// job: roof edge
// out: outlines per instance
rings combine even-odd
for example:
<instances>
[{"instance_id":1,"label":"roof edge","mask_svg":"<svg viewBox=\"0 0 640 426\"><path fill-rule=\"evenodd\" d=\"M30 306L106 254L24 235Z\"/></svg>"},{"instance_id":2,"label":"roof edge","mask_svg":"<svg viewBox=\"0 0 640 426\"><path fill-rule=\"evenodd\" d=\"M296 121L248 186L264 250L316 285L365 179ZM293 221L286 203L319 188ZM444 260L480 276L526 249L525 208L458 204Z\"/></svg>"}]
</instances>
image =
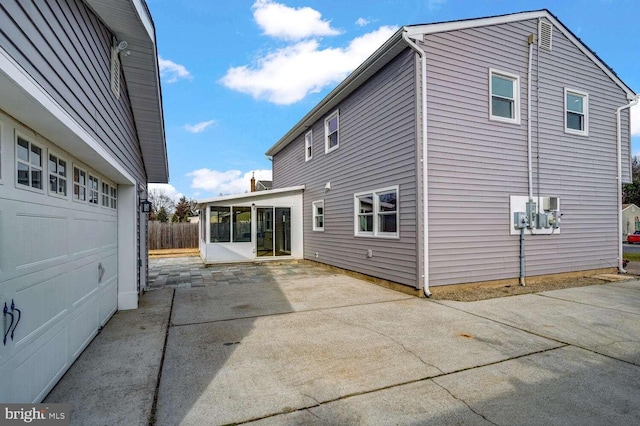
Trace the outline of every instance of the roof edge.
<instances>
[{"instance_id":1,"label":"roof edge","mask_svg":"<svg viewBox=\"0 0 640 426\"><path fill-rule=\"evenodd\" d=\"M270 195L277 194L281 194L289 192L293 192L302 191L305 189L305 185L300 185L298 186L288 187L254 192L216 197L201 200L197 200L197 205L200 206L206 204L215 202L228 201L238 200L247 198L258 197L266 197Z\"/></svg>"}]
</instances>

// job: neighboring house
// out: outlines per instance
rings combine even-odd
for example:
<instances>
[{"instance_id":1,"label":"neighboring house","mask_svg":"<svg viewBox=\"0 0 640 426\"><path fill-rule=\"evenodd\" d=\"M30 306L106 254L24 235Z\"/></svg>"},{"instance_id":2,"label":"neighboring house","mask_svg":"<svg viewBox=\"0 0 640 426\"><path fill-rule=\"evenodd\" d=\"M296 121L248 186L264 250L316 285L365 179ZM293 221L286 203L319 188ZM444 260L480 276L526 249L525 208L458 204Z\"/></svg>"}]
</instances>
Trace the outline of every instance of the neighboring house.
<instances>
[{"instance_id":1,"label":"neighboring house","mask_svg":"<svg viewBox=\"0 0 640 426\"><path fill-rule=\"evenodd\" d=\"M604 62L547 10L485 18L403 27L294 126L266 154L273 157L273 189L304 184L304 258L405 285L415 293L429 293L429 286L514 279L525 273L531 276L608 268L621 262L620 179L630 182L630 129L629 106L635 95ZM520 223L524 228L525 269L520 268Z\"/></svg>"},{"instance_id":2,"label":"neighboring house","mask_svg":"<svg viewBox=\"0 0 640 426\"><path fill-rule=\"evenodd\" d=\"M625 235L632 234L636 231L640 230L639 224L640 222L640 208L634 204L622 204L622 212L623 234Z\"/></svg>"},{"instance_id":3,"label":"neighboring house","mask_svg":"<svg viewBox=\"0 0 640 426\"><path fill-rule=\"evenodd\" d=\"M256 183L256 191L258 191L271 190L273 186L272 181L264 181L257 180Z\"/></svg>"},{"instance_id":4,"label":"neighboring house","mask_svg":"<svg viewBox=\"0 0 640 426\"><path fill-rule=\"evenodd\" d=\"M139 291L146 286L146 216L139 210L148 182L168 182L168 172L154 27L144 0L86 0L22 1L6 0L0 4L0 230L0 308L8 307L1 319L4 341L0 346L0 402L40 402L116 310L137 308Z\"/></svg>"}]
</instances>

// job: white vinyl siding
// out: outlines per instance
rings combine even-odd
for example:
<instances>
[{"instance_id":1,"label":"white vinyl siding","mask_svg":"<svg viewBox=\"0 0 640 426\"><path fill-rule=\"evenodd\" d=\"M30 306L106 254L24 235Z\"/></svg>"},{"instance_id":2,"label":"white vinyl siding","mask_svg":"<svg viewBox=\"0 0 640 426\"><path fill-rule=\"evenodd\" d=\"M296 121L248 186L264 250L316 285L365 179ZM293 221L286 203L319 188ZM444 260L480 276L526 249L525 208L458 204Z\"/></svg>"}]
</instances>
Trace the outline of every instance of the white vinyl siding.
<instances>
[{"instance_id":1,"label":"white vinyl siding","mask_svg":"<svg viewBox=\"0 0 640 426\"><path fill-rule=\"evenodd\" d=\"M16 183L18 187L24 187L41 191L43 190L43 150L42 146L36 144L22 135L16 133Z\"/></svg>"},{"instance_id":2,"label":"white vinyl siding","mask_svg":"<svg viewBox=\"0 0 640 426\"><path fill-rule=\"evenodd\" d=\"M399 238L399 221L398 200L399 188L396 186L357 194L354 194L354 204L355 214L354 235L359 236L391 238Z\"/></svg>"},{"instance_id":3,"label":"white vinyl siding","mask_svg":"<svg viewBox=\"0 0 640 426\"><path fill-rule=\"evenodd\" d=\"M564 117L564 129L566 133L576 134L577 135L588 136L588 94L578 91L564 88L564 108L565 112Z\"/></svg>"},{"instance_id":4,"label":"white vinyl siding","mask_svg":"<svg viewBox=\"0 0 640 426\"><path fill-rule=\"evenodd\" d=\"M313 134L312 130L305 134L305 161L308 161L312 159L313 155Z\"/></svg>"},{"instance_id":5,"label":"white vinyl siding","mask_svg":"<svg viewBox=\"0 0 640 426\"><path fill-rule=\"evenodd\" d=\"M312 206L313 214L313 231L324 231L325 210L324 209L324 200L320 200L318 201L314 201Z\"/></svg>"},{"instance_id":6,"label":"white vinyl siding","mask_svg":"<svg viewBox=\"0 0 640 426\"><path fill-rule=\"evenodd\" d=\"M520 124L520 78L516 75L492 69L489 69L489 102L490 120L499 121L516 124Z\"/></svg>"},{"instance_id":7,"label":"white vinyl siding","mask_svg":"<svg viewBox=\"0 0 640 426\"><path fill-rule=\"evenodd\" d=\"M325 153L328 153L339 148L339 111L337 110L325 119Z\"/></svg>"}]
</instances>

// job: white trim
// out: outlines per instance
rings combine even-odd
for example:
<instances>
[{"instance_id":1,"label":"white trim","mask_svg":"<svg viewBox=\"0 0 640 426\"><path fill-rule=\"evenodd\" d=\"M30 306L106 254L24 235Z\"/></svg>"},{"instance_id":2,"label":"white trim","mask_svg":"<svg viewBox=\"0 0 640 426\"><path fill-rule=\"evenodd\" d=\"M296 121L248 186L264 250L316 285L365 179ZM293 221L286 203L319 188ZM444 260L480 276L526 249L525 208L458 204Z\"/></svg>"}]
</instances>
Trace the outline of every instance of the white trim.
<instances>
[{"instance_id":1,"label":"white trim","mask_svg":"<svg viewBox=\"0 0 640 426\"><path fill-rule=\"evenodd\" d=\"M73 162L72 167L72 192L71 196L73 201L86 204L88 201L88 171L84 168L80 166ZM78 192L78 197L76 197L75 190L76 185L75 174L75 169L78 169L78 171L84 173L84 185L82 185L79 180L77 183L78 188L84 188L84 199L80 199L80 189Z\"/></svg>"},{"instance_id":2,"label":"white trim","mask_svg":"<svg viewBox=\"0 0 640 426\"><path fill-rule=\"evenodd\" d=\"M393 239L400 239L400 196L399 185L387 187L368 191L359 192L354 194L354 237L360 237L384 238ZM396 192L396 233L382 232L378 231L378 215L380 214L379 203L379 194L386 193ZM359 197L365 195L372 195L373 208L372 213L372 232L367 231L365 232L359 231L359 221L358 219L360 215L359 208Z\"/></svg>"},{"instance_id":3,"label":"white trim","mask_svg":"<svg viewBox=\"0 0 640 426\"><path fill-rule=\"evenodd\" d=\"M506 72L493 68L489 68L488 79L489 77L489 96L488 100L489 114L489 120L519 125L521 121L521 116L520 112L521 108L520 101L520 76L512 73ZM493 115L492 106L493 93L492 88L492 78L494 75L512 80L513 86L514 118L509 118Z\"/></svg>"},{"instance_id":4,"label":"white trim","mask_svg":"<svg viewBox=\"0 0 640 426\"><path fill-rule=\"evenodd\" d=\"M568 134L583 136L588 136L589 124L589 97L588 93L576 90L570 88L564 87L564 101L563 103L564 107L563 111L564 123L564 132ZM583 98L583 111L582 113L584 117L584 129L580 130L572 129L567 127L567 94L571 94Z\"/></svg>"},{"instance_id":5,"label":"white trim","mask_svg":"<svg viewBox=\"0 0 640 426\"><path fill-rule=\"evenodd\" d=\"M340 124L339 109L337 109L327 116L324 121L324 126L325 150L325 154L326 154L338 149L340 145ZM329 148L329 135L330 137L329 128L329 123L334 117L336 120L337 128L335 132L337 137L337 142L335 146Z\"/></svg>"},{"instance_id":6,"label":"white trim","mask_svg":"<svg viewBox=\"0 0 640 426\"><path fill-rule=\"evenodd\" d=\"M326 214L324 203L324 199L320 200L317 200L312 202L312 230L318 232L324 232L325 218L325 212ZM320 227L316 226L316 217L321 216L317 214L317 207L320 203L322 206L322 227Z\"/></svg>"},{"instance_id":7,"label":"white trim","mask_svg":"<svg viewBox=\"0 0 640 426\"><path fill-rule=\"evenodd\" d=\"M3 148L2 140L3 142L3 129L4 129L3 125L3 121L0 120L0 184L1 186L4 182L3 177L6 172L5 168L3 166L3 151L2 146Z\"/></svg>"},{"instance_id":8,"label":"white trim","mask_svg":"<svg viewBox=\"0 0 640 426\"><path fill-rule=\"evenodd\" d=\"M92 206L100 206L100 184L101 180L96 174L88 172L87 181L87 203ZM95 203L91 201L91 194L92 190L96 193L96 199ZM95 190L91 189L90 184L95 179L96 186Z\"/></svg>"},{"instance_id":9,"label":"white trim","mask_svg":"<svg viewBox=\"0 0 640 426\"><path fill-rule=\"evenodd\" d=\"M278 194L289 192L301 191L305 189L305 185L300 185L298 186L290 187L273 189L268 191L263 191L251 192L240 194L198 200L197 203L198 206L209 203L223 202L225 201L246 199L257 198L267 198L273 195Z\"/></svg>"},{"instance_id":10,"label":"white trim","mask_svg":"<svg viewBox=\"0 0 640 426\"><path fill-rule=\"evenodd\" d=\"M68 166L72 163L68 159L58 153L55 149L47 148L47 159L46 157L47 165L47 194L50 196L63 199L67 199L69 196L69 186L70 178L72 178L70 171L72 172L73 168ZM61 176L56 172L55 176L57 179L56 187L56 191L52 192L50 187L51 171L49 165L50 160L50 156L54 156L56 159L56 168L58 168L60 164L59 165L60 160L65 162L65 171L66 173L64 177L65 181L65 190L66 194L62 194L58 192L59 184L59 179L63 177Z\"/></svg>"},{"instance_id":11,"label":"white trim","mask_svg":"<svg viewBox=\"0 0 640 426\"><path fill-rule=\"evenodd\" d=\"M48 178L47 168L45 163L46 149L43 144L39 142L35 142L36 138L31 137L15 128L14 135L14 165L15 171L14 176L15 189L26 190L42 194L46 194L45 183L45 178ZM39 170L31 162L31 151L33 145L40 149L40 165L39 169L41 173L41 188L33 187L31 176L32 169ZM25 185L18 182L18 163L26 164L29 169L29 184ZM26 162L18 159L18 138L28 142L28 159Z\"/></svg>"},{"instance_id":12,"label":"white trim","mask_svg":"<svg viewBox=\"0 0 640 426\"><path fill-rule=\"evenodd\" d=\"M313 157L313 130L309 130L305 135L305 162L311 160Z\"/></svg>"}]
</instances>

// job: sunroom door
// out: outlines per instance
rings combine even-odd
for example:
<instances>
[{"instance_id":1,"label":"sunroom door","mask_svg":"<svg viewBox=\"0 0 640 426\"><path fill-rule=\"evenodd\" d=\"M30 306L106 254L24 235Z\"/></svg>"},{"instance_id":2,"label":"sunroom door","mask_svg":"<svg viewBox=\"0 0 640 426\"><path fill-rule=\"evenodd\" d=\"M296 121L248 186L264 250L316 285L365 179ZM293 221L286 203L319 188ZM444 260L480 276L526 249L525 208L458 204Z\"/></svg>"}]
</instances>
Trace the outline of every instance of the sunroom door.
<instances>
[{"instance_id":1,"label":"sunroom door","mask_svg":"<svg viewBox=\"0 0 640 426\"><path fill-rule=\"evenodd\" d=\"M291 208L260 207L256 209L257 219L256 253L258 257L291 256Z\"/></svg>"}]
</instances>

